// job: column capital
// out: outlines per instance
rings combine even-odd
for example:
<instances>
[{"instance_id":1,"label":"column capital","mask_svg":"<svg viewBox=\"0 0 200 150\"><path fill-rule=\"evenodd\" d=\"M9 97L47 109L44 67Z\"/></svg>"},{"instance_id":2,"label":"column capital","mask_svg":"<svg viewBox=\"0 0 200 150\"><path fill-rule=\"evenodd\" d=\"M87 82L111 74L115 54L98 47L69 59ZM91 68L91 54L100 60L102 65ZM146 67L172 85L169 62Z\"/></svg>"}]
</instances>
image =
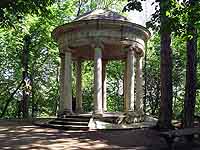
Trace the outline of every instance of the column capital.
<instances>
[{"instance_id":1,"label":"column capital","mask_svg":"<svg viewBox=\"0 0 200 150\"><path fill-rule=\"evenodd\" d=\"M134 47L136 46L132 47L134 46L130 46L129 51L133 52L135 56L137 59L143 57L144 55L144 51L138 47Z\"/></svg>"},{"instance_id":2,"label":"column capital","mask_svg":"<svg viewBox=\"0 0 200 150\"><path fill-rule=\"evenodd\" d=\"M67 47L63 47L59 46L59 50L61 50L58 52L63 53L68 52L72 53L73 50L71 48Z\"/></svg>"},{"instance_id":3,"label":"column capital","mask_svg":"<svg viewBox=\"0 0 200 150\"><path fill-rule=\"evenodd\" d=\"M125 52L129 52L130 54L130 52L134 54L136 58L137 57L143 57L144 56L144 52L143 48L136 46L138 45L132 44L134 45L129 45L123 48L127 51Z\"/></svg>"},{"instance_id":4,"label":"column capital","mask_svg":"<svg viewBox=\"0 0 200 150\"><path fill-rule=\"evenodd\" d=\"M72 53L73 50L70 48L68 47L64 49L65 54L67 52Z\"/></svg>"},{"instance_id":5,"label":"column capital","mask_svg":"<svg viewBox=\"0 0 200 150\"><path fill-rule=\"evenodd\" d=\"M136 51L136 47L132 45L130 46L129 46L128 50L131 51Z\"/></svg>"},{"instance_id":6,"label":"column capital","mask_svg":"<svg viewBox=\"0 0 200 150\"><path fill-rule=\"evenodd\" d=\"M69 48L67 48L67 49L59 53L59 56L60 58L64 58L67 52L68 53L72 53L72 50Z\"/></svg>"},{"instance_id":7,"label":"column capital","mask_svg":"<svg viewBox=\"0 0 200 150\"><path fill-rule=\"evenodd\" d=\"M59 57L62 59L66 58L65 57L65 53L59 53Z\"/></svg>"},{"instance_id":8,"label":"column capital","mask_svg":"<svg viewBox=\"0 0 200 150\"><path fill-rule=\"evenodd\" d=\"M129 46L124 47L125 51L127 54L131 54L135 55L135 47L133 45L129 45Z\"/></svg>"},{"instance_id":9,"label":"column capital","mask_svg":"<svg viewBox=\"0 0 200 150\"><path fill-rule=\"evenodd\" d=\"M143 58L144 54L142 53L143 54L135 52L135 57L137 60L141 60Z\"/></svg>"},{"instance_id":10,"label":"column capital","mask_svg":"<svg viewBox=\"0 0 200 150\"><path fill-rule=\"evenodd\" d=\"M99 48L104 49L104 45L102 41L100 40L95 40L90 43L92 43L91 46L93 48Z\"/></svg>"}]
</instances>

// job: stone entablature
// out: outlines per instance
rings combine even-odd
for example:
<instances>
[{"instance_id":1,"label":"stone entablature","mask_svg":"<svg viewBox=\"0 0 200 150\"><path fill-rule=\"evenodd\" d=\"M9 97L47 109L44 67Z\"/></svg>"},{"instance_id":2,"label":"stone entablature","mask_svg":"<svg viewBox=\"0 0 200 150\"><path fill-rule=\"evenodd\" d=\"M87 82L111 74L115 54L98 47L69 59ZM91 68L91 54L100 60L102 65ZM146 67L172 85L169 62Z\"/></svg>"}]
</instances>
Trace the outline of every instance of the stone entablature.
<instances>
[{"instance_id":1,"label":"stone entablature","mask_svg":"<svg viewBox=\"0 0 200 150\"><path fill-rule=\"evenodd\" d=\"M79 21L73 22L69 24L64 25L55 29L53 32L54 37L55 37L59 44L61 48L60 50L66 49L66 47L68 47L72 50L72 54L73 58L76 58L79 52L82 51L84 52L80 55L85 59L93 59L93 54L89 55L89 53L92 53L92 49L91 44L93 44L97 41L99 41L103 43L109 47L110 48L105 48L103 53L110 52L109 49L114 49L120 54L116 54L123 58L125 58L126 52L123 50L127 47L131 45L138 48L141 52L143 52L145 45L145 40L146 42L149 36L149 31L145 28L139 25L133 23L120 21L104 20L81 20ZM115 56L114 54L113 56L114 57L110 56L106 59L121 59Z\"/></svg>"},{"instance_id":2,"label":"stone entablature","mask_svg":"<svg viewBox=\"0 0 200 150\"><path fill-rule=\"evenodd\" d=\"M69 24L66 24L57 28L53 31L53 35L58 41L62 35L63 34L67 32L68 33L66 36L69 41L72 40L78 40L82 38L87 38L89 39L98 36L96 37L102 38L106 37L111 38L115 38L121 40L128 40L132 41L137 37L142 40L146 41L148 39L149 35L150 34L148 30L142 26L139 25L134 23L120 21L104 20L82 20L74 22L73 22ZM96 32L98 33L93 33Z\"/></svg>"}]
</instances>

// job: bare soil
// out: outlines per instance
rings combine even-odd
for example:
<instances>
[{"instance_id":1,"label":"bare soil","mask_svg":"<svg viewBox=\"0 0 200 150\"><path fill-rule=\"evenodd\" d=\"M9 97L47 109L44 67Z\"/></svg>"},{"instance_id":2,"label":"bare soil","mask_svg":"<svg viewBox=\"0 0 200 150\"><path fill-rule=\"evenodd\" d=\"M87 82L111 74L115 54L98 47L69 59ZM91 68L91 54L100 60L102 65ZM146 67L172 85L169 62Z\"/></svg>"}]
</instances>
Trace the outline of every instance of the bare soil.
<instances>
[{"instance_id":1,"label":"bare soil","mask_svg":"<svg viewBox=\"0 0 200 150\"><path fill-rule=\"evenodd\" d=\"M84 150L107 149L111 149L142 150L168 150L166 143L164 139L160 137L158 132L154 130L148 129L126 130L113 130L91 131L67 131L47 128L43 128L33 125L29 122L14 121L0 120L0 149L3 150L11 149L13 150L18 149L22 149L58 150ZM195 144L186 144L180 141L174 143L174 148L177 150L200 150L200 146L197 141Z\"/></svg>"}]
</instances>

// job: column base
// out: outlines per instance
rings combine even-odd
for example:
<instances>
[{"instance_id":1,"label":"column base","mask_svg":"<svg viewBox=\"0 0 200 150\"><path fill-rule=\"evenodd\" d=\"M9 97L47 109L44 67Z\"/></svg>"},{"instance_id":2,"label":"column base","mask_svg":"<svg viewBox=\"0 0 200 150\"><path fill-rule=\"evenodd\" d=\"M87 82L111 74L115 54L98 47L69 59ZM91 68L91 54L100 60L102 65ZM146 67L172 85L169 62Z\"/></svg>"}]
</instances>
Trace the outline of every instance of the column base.
<instances>
[{"instance_id":1,"label":"column base","mask_svg":"<svg viewBox=\"0 0 200 150\"><path fill-rule=\"evenodd\" d=\"M58 113L58 117L61 118L65 118L65 116L70 116L74 114L72 110L65 110L63 111Z\"/></svg>"},{"instance_id":2,"label":"column base","mask_svg":"<svg viewBox=\"0 0 200 150\"><path fill-rule=\"evenodd\" d=\"M80 114L84 112L83 109L84 108L76 108L75 112L74 113Z\"/></svg>"},{"instance_id":3,"label":"column base","mask_svg":"<svg viewBox=\"0 0 200 150\"><path fill-rule=\"evenodd\" d=\"M83 111L79 110L74 112L76 114L81 114L85 112Z\"/></svg>"},{"instance_id":4,"label":"column base","mask_svg":"<svg viewBox=\"0 0 200 150\"><path fill-rule=\"evenodd\" d=\"M102 118L103 116L103 112L98 111L94 111L92 114L93 117L96 118Z\"/></svg>"}]
</instances>

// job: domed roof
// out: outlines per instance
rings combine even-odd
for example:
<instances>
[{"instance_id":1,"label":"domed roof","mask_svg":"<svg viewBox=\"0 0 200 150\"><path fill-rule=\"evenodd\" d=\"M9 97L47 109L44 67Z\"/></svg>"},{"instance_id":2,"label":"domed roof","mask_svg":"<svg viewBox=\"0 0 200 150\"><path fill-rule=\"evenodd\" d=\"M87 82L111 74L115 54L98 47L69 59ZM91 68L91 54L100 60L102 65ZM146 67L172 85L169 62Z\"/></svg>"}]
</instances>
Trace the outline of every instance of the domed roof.
<instances>
[{"instance_id":1,"label":"domed roof","mask_svg":"<svg viewBox=\"0 0 200 150\"><path fill-rule=\"evenodd\" d=\"M77 59L90 60L94 59L94 50L93 46L95 45L99 46L99 44L103 44L104 47L102 51L102 58L105 60L113 60L126 59L127 55L126 47L132 46L136 49L139 56L144 54L145 41L149 40L150 32L146 28L140 25L131 22L125 17L115 12L108 10L97 9L84 14L78 17L73 21L57 27L52 33L53 37L58 41L60 53L63 53L69 50L72 54L72 58L76 60Z\"/></svg>"},{"instance_id":2,"label":"domed roof","mask_svg":"<svg viewBox=\"0 0 200 150\"><path fill-rule=\"evenodd\" d=\"M92 19L97 20L116 20L123 21L127 21L129 20L125 17L121 15L116 12L111 11L109 10L98 9L91 11L84 14L76 18L74 21L87 20L94 20Z\"/></svg>"}]
</instances>

